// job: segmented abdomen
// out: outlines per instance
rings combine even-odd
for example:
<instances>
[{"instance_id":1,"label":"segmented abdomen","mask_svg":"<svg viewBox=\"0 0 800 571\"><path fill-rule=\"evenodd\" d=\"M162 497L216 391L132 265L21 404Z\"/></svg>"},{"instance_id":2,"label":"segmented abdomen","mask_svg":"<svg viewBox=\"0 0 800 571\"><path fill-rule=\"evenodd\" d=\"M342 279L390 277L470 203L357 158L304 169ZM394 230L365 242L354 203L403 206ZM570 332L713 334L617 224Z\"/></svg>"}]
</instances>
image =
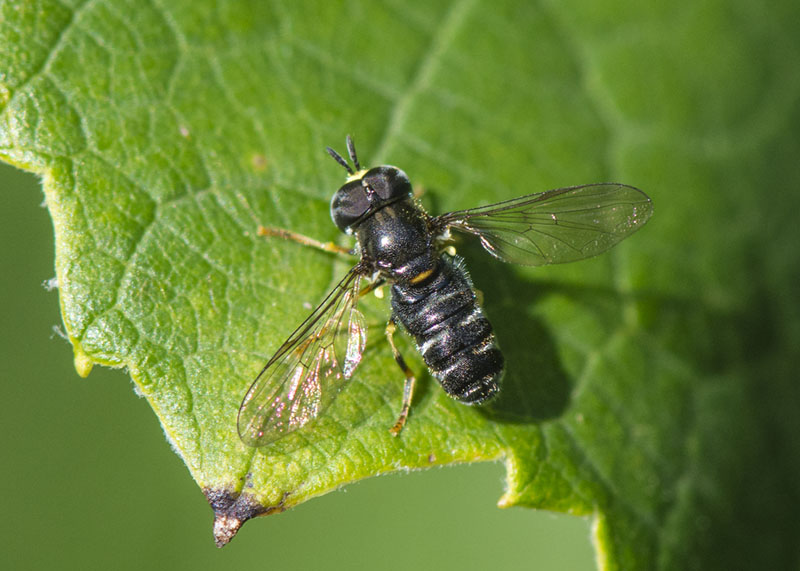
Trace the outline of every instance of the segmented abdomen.
<instances>
[{"instance_id":1,"label":"segmented abdomen","mask_svg":"<svg viewBox=\"0 0 800 571\"><path fill-rule=\"evenodd\" d=\"M460 259L443 256L430 276L419 284L393 284L392 289L392 306L395 317L415 339L419 350L432 373L440 382L447 393L467 404L481 403L494 396L499 390L499 382L503 371L504 359L496 343L491 325L477 302L470 278Z\"/></svg>"}]
</instances>

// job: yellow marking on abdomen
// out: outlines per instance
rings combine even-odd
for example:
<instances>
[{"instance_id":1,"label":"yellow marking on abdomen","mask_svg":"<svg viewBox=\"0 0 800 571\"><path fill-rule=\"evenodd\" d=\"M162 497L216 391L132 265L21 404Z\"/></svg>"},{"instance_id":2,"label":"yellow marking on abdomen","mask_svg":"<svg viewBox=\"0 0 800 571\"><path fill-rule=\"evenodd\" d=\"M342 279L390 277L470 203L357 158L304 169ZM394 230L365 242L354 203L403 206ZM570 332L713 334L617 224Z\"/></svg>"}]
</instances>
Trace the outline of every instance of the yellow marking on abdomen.
<instances>
[{"instance_id":1,"label":"yellow marking on abdomen","mask_svg":"<svg viewBox=\"0 0 800 571\"><path fill-rule=\"evenodd\" d=\"M417 284L423 281L429 277L433 272L432 268L421 272L409 280L411 284Z\"/></svg>"}]
</instances>

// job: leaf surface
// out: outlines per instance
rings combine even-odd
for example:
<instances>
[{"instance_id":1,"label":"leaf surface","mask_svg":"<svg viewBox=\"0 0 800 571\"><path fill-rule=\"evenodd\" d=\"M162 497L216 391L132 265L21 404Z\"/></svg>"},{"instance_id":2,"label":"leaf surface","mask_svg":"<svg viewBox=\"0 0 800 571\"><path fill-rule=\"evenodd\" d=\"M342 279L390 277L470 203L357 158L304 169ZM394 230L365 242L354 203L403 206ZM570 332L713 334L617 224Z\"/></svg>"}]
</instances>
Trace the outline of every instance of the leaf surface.
<instances>
[{"instance_id":1,"label":"leaf surface","mask_svg":"<svg viewBox=\"0 0 800 571\"><path fill-rule=\"evenodd\" d=\"M224 544L248 517L280 511L349 482L376 474L454 462L505 461L508 488L500 503L595 515L599 559L606 569L789 567L797 564L796 538L797 518L786 506L797 503L800 461L794 368L798 355L798 226L791 218L798 205L798 40L789 23L797 20L797 7L787 0L768 10L748 3L702 2L677 8L671 3L622 7L615 2L556 3L478 2L290 3L110 2L5 2L0 12L0 153L8 161L42 174L54 226L62 311L81 375L95 363L127 367L216 513L216 541ZM381 331L389 310L385 301L366 300L369 343L356 376L321 421L263 449L246 448L236 435L236 412L244 392L271 354L349 268L347 262L291 243L255 236L261 223L347 244L329 220L328 203L343 174L324 152L326 144L339 149L346 133L352 133L365 164L393 163L407 171L434 215L566 185L616 180L643 188L654 200L656 215L645 229L601 258L560 267L522 268L499 264L467 239L460 245L507 357L508 369L502 398L490 409L468 408L449 399L429 376L409 342L401 348L421 378L409 424L398 439L388 434L401 400L402 380Z\"/></svg>"}]
</instances>

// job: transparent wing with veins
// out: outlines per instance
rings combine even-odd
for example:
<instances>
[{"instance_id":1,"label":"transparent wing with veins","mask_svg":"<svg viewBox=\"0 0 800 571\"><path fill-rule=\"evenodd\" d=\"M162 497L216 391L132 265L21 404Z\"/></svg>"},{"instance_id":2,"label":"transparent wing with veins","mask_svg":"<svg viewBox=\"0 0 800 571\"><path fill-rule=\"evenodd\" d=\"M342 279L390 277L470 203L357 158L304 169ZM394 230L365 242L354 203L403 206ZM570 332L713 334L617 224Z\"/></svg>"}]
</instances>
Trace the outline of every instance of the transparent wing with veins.
<instances>
[{"instance_id":1,"label":"transparent wing with veins","mask_svg":"<svg viewBox=\"0 0 800 571\"><path fill-rule=\"evenodd\" d=\"M366 342L366 325L362 314L357 307L363 270L357 264L341 281L325 299L282 345L254 381L244 398L239 410L238 421L239 435L245 444L256 447L266 445L307 424L316 418L329 406L352 375L360 361Z\"/></svg>"},{"instance_id":2,"label":"transparent wing with veins","mask_svg":"<svg viewBox=\"0 0 800 571\"><path fill-rule=\"evenodd\" d=\"M634 187L616 183L601 183L557 189L525 196L491 205L448 213L433 219L434 228L443 232L449 228L477 235L485 249L500 260L525 265L543 265L576 261L600 254L642 227L652 214L652 203L648 196Z\"/></svg>"}]
</instances>

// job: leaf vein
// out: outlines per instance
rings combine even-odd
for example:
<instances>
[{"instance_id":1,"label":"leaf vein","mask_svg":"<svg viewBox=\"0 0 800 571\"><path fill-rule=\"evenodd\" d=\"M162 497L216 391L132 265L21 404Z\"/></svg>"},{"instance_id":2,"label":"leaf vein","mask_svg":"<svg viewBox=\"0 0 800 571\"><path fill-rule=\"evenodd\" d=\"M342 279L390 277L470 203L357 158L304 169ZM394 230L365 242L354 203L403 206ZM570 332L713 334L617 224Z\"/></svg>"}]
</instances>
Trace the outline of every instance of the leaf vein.
<instances>
[{"instance_id":1,"label":"leaf vein","mask_svg":"<svg viewBox=\"0 0 800 571\"><path fill-rule=\"evenodd\" d=\"M385 163L389 147L401 131L416 98L423 91L427 88L444 54L449 47L476 2L475 0L457 0L451 4L440 25L435 31L428 48L424 53L416 68L415 72L410 81L392 108L382 136L374 152L373 156L376 163Z\"/></svg>"}]
</instances>

